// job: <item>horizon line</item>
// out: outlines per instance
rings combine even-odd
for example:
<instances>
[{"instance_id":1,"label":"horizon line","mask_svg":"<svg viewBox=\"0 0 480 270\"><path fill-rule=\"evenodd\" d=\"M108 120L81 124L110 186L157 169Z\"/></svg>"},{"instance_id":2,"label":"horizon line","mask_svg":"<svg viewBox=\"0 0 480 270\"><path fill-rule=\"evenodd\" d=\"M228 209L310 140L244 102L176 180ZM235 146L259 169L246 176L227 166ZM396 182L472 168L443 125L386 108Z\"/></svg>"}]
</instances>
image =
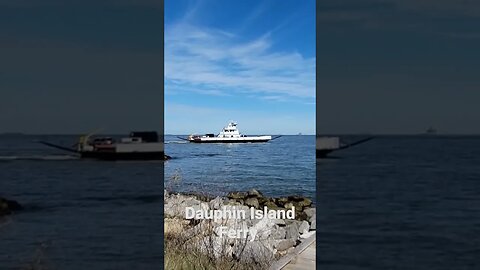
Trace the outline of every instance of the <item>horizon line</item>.
<instances>
[{"instance_id":1,"label":"horizon line","mask_svg":"<svg viewBox=\"0 0 480 270\"><path fill-rule=\"evenodd\" d=\"M423 136L427 137L448 136L480 136L480 133L459 133L449 132L432 134L422 133L376 133L360 132L344 133L346 132L337 133L331 132L333 133L323 133L319 134L305 133L283 133L273 134L271 135L294 136L351 136L362 135L385 136ZM0 132L0 136L26 136L37 135L46 136L51 135L74 136L83 135L88 134L84 132L74 133L51 133L19 132ZM95 133L92 135L127 135L131 132L113 132L111 133ZM190 135L190 133L163 133L156 131L161 136L171 136L186 135ZM253 133L250 135L259 135Z\"/></svg>"}]
</instances>

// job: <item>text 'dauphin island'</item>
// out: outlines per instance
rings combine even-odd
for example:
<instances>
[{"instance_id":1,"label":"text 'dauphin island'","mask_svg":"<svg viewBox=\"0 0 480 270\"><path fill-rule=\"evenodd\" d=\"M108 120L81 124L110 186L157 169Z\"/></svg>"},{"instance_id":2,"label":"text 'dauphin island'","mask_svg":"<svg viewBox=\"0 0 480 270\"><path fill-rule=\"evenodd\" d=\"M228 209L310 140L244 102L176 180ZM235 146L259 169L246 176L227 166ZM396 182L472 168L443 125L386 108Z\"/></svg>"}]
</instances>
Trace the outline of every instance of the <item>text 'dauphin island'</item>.
<instances>
[{"instance_id":1,"label":"text 'dauphin island'","mask_svg":"<svg viewBox=\"0 0 480 270\"><path fill-rule=\"evenodd\" d=\"M257 224L271 220L276 220L295 219L295 209L294 205L291 209L280 209L276 210L267 208L266 206L262 209L257 209L253 206L248 209L244 207L231 206L231 207L224 206L220 209L200 209L192 207L185 207L185 218L188 220L211 220L215 222L222 222L226 225L216 227L215 232L219 237L240 238L248 238L252 241L254 241L255 237L258 232L255 226L250 228L242 221L249 220L258 220Z\"/></svg>"}]
</instances>

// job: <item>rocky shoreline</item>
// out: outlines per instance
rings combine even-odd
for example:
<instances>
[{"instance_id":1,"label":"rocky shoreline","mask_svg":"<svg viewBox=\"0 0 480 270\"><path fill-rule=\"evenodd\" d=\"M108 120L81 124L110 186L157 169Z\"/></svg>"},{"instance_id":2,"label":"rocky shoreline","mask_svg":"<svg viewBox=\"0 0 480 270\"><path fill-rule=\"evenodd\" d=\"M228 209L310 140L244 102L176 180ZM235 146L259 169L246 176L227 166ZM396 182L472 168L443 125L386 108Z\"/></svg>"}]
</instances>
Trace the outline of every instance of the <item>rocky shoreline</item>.
<instances>
[{"instance_id":1,"label":"rocky shoreline","mask_svg":"<svg viewBox=\"0 0 480 270\"><path fill-rule=\"evenodd\" d=\"M175 235L191 241L190 245L198 244L201 249L211 253L210 247L216 257L225 256L232 258L236 258L260 260L267 260L270 264L287 254L292 253L297 246L308 239L315 237L316 223L316 211L311 199L306 197L298 196L276 197L278 198L264 196L261 192L254 189L247 192L230 192L226 196L213 198L208 196L193 194L170 193L164 190L165 235ZM224 209L238 209L249 211L253 208L257 209L280 210L295 209L295 219L289 219L266 218L260 219L253 218L224 220L186 219L186 207L204 211ZM247 229L251 234L245 239L228 238L219 236L218 230L220 227L237 228Z\"/></svg>"},{"instance_id":2,"label":"rocky shoreline","mask_svg":"<svg viewBox=\"0 0 480 270\"><path fill-rule=\"evenodd\" d=\"M10 200L0 197L0 217L12 214L14 212L18 211L22 209L22 206L17 202L13 200Z\"/></svg>"}]
</instances>

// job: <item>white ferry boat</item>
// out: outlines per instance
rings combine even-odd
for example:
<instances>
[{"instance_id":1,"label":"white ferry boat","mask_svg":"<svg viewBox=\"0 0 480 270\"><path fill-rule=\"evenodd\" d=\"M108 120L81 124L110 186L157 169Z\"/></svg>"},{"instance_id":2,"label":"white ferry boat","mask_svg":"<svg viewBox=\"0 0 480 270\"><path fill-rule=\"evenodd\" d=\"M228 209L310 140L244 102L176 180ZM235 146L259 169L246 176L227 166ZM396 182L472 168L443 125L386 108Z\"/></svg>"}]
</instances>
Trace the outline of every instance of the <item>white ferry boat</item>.
<instances>
[{"instance_id":1,"label":"white ferry boat","mask_svg":"<svg viewBox=\"0 0 480 270\"><path fill-rule=\"evenodd\" d=\"M244 143L267 142L272 140L272 135L264 136L250 136L244 135L240 133L237 127L237 123L233 121L230 121L227 126L223 128L221 132L217 135L211 134L201 135L203 136L197 135L192 135L188 136L187 141L194 143ZM278 137L273 138L275 139L281 136L276 136Z\"/></svg>"},{"instance_id":2,"label":"white ferry boat","mask_svg":"<svg viewBox=\"0 0 480 270\"><path fill-rule=\"evenodd\" d=\"M159 137L157 133L153 131L148 131L146 132L131 132L129 137L123 138L116 140L111 137L92 137L91 135L82 136L77 144L75 144L76 148L69 148L47 142L41 141L39 143L62 150L72 152L80 155L81 158L105 160L165 160L170 158L164 154L163 143L159 141Z\"/></svg>"}]
</instances>

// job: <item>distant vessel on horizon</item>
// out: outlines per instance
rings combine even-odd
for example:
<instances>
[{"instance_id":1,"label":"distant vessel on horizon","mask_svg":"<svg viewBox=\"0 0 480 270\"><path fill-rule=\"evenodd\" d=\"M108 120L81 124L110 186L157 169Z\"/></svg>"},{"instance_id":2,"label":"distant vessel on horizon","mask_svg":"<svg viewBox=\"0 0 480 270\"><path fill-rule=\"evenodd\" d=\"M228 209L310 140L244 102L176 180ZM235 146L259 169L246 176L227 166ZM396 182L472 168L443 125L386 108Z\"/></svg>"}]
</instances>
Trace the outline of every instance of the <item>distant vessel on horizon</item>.
<instances>
[{"instance_id":1,"label":"distant vessel on horizon","mask_svg":"<svg viewBox=\"0 0 480 270\"><path fill-rule=\"evenodd\" d=\"M433 135L437 134L437 130L435 128L431 127L429 127L425 132L425 134L429 135Z\"/></svg>"}]
</instances>

